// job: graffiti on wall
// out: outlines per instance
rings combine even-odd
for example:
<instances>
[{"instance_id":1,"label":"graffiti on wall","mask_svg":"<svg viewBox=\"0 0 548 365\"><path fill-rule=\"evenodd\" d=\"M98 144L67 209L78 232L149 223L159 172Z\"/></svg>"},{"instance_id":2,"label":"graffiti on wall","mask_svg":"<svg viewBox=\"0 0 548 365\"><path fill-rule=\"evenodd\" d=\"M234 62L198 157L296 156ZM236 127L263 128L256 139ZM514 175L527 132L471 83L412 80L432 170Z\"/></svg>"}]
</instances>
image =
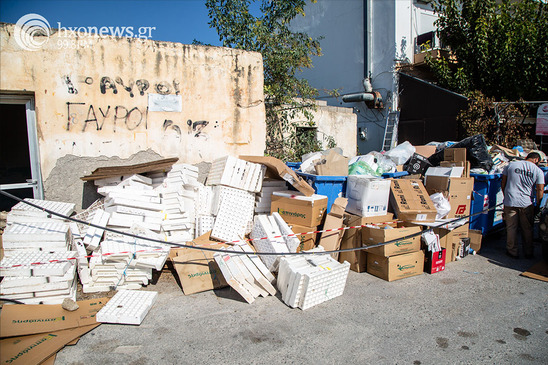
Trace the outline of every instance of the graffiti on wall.
<instances>
[{"instance_id":1,"label":"graffiti on wall","mask_svg":"<svg viewBox=\"0 0 548 365\"><path fill-rule=\"evenodd\" d=\"M121 129L133 131L139 128L147 130L149 126L149 110L145 101L145 106L127 106L108 103L102 105L77 101L66 102L67 112L66 131L99 131L108 130L114 132ZM143 96L148 92L164 95L180 95L180 83L176 78L171 82L163 81L152 83L146 79L131 79L125 80L120 77L103 76L96 80L88 75L81 82L82 86L98 86L100 94L107 95L120 95L127 92L131 98L138 95ZM219 121L212 123L206 120L195 121L191 120L176 122L170 119L165 119L161 128L165 134L169 130L174 132L180 137L185 133L196 138L209 139L206 129L211 124L216 129ZM74 95L78 94L78 90L70 76L63 76L63 81L67 88L68 93Z\"/></svg>"},{"instance_id":2,"label":"graffiti on wall","mask_svg":"<svg viewBox=\"0 0 548 365\"><path fill-rule=\"evenodd\" d=\"M154 92L163 95L167 95L171 94L178 95L180 94L180 80L174 79L170 82L166 81L162 81L152 84L146 79L142 79L132 80L134 79L123 80L120 76L113 78L106 76L102 76L98 82L100 94L108 94L106 93L118 94L120 90L127 92L132 99L137 94L143 97L147 91ZM67 75L62 77L69 94L78 94L78 91L70 77ZM89 76L84 79L83 83L86 85L91 86L95 84L95 80Z\"/></svg>"},{"instance_id":3,"label":"graffiti on wall","mask_svg":"<svg viewBox=\"0 0 548 365\"><path fill-rule=\"evenodd\" d=\"M101 131L107 125L112 125L112 131L116 132L116 128L120 126L131 131L142 125L146 130L148 127L148 109L135 107L129 108L119 105L113 106L109 105L103 106L98 106L81 102L67 102L67 121L66 130L70 131L76 126L81 126L81 132L91 129Z\"/></svg>"},{"instance_id":4,"label":"graffiti on wall","mask_svg":"<svg viewBox=\"0 0 548 365\"><path fill-rule=\"evenodd\" d=\"M201 138L208 139L209 135L203 130L211 123L208 121L202 120L193 122L191 119L187 120L186 123L175 123L171 120L165 119L162 128L165 133L169 129L174 130L178 136L181 136L183 132L183 128L178 124L186 124L186 128L187 134L191 135L197 138ZM217 128L218 124L218 121L215 121L213 128Z\"/></svg>"}]
</instances>

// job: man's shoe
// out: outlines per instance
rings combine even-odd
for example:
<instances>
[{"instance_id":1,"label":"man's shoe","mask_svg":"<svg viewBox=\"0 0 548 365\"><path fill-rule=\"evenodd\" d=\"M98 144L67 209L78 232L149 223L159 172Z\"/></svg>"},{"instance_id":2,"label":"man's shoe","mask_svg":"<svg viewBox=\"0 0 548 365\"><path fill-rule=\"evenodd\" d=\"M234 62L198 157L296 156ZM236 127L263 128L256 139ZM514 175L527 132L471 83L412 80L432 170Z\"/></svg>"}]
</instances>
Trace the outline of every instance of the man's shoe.
<instances>
[{"instance_id":1,"label":"man's shoe","mask_svg":"<svg viewBox=\"0 0 548 365\"><path fill-rule=\"evenodd\" d=\"M526 254L523 256L527 259L532 259L534 258L534 254Z\"/></svg>"},{"instance_id":2,"label":"man's shoe","mask_svg":"<svg viewBox=\"0 0 548 365\"><path fill-rule=\"evenodd\" d=\"M518 259L519 257L519 255L515 255L511 254L507 249L506 254L506 255L514 259Z\"/></svg>"}]
</instances>

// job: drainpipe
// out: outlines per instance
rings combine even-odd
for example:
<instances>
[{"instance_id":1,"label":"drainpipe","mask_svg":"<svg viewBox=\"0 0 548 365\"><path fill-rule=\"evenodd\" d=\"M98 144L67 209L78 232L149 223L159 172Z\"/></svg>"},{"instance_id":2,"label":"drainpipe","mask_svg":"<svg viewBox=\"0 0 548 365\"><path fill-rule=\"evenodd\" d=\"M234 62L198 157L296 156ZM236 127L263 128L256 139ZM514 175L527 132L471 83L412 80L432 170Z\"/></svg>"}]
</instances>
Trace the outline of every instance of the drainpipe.
<instances>
[{"instance_id":1,"label":"drainpipe","mask_svg":"<svg viewBox=\"0 0 548 365\"><path fill-rule=\"evenodd\" d=\"M371 31L372 27L371 6L371 0L363 0L363 6L364 10L363 19L364 43L364 79L368 78L371 71Z\"/></svg>"}]
</instances>

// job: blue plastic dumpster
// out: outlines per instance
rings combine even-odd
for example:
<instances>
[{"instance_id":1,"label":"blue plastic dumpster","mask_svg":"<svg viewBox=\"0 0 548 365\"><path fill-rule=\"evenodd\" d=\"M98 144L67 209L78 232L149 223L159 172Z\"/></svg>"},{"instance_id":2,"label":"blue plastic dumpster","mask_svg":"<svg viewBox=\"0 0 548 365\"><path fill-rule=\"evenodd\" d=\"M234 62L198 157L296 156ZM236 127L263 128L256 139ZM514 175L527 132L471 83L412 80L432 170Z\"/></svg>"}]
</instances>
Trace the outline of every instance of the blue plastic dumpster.
<instances>
[{"instance_id":1,"label":"blue plastic dumpster","mask_svg":"<svg viewBox=\"0 0 548 365\"><path fill-rule=\"evenodd\" d=\"M482 211L487 207L491 208L503 202L504 199L501 188L502 174L482 175L484 174L470 174L474 179L474 183L473 198L471 206L471 215ZM502 206L485 213L479 214L470 218L470 229L481 230L482 234L485 235L494 230L501 228L503 223L502 216Z\"/></svg>"},{"instance_id":2,"label":"blue plastic dumpster","mask_svg":"<svg viewBox=\"0 0 548 365\"><path fill-rule=\"evenodd\" d=\"M545 192L540 206L545 208L548 198L547 190L548 186L548 167L544 167L544 166L541 167L539 166L542 171L544 172L545 182Z\"/></svg>"},{"instance_id":3,"label":"blue plastic dumpster","mask_svg":"<svg viewBox=\"0 0 548 365\"><path fill-rule=\"evenodd\" d=\"M409 175L410 174L406 171L397 171L399 172L389 173L384 173L380 176L383 178L398 178Z\"/></svg>"},{"instance_id":4,"label":"blue plastic dumpster","mask_svg":"<svg viewBox=\"0 0 548 365\"><path fill-rule=\"evenodd\" d=\"M333 203L337 197L344 197L346 192L347 176L328 176L308 174L297 171L297 174L303 178L307 183L313 187L316 193L320 195L324 195L328 197L328 205L327 212L329 212Z\"/></svg>"},{"instance_id":5,"label":"blue plastic dumpster","mask_svg":"<svg viewBox=\"0 0 548 365\"><path fill-rule=\"evenodd\" d=\"M286 165L290 168L295 171L299 170L301 165L301 162L286 162Z\"/></svg>"}]
</instances>

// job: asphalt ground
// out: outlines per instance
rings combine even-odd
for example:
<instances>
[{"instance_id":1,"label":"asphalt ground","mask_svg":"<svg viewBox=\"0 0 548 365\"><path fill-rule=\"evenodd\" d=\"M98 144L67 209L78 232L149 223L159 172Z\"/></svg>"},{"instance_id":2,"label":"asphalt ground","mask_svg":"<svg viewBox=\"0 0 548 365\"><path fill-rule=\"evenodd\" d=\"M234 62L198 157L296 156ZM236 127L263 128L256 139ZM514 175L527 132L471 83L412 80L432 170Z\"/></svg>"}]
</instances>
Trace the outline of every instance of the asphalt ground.
<instances>
[{"instance_id":1,"label":"asphalt ground","mask_svg":"<svg viewBox=\"0 0 548 365\"><path fill-rule=\"evenodd\" d=\"M449 264L443 272L422 275L392 282L387 282L366 273L350 272L343 295L303 311L286 306L280 297L259 298L252 304L248 304L232 289L228 288L185 296L172 270L166 265L154 284L142 289L158 291L158 299L140 326L104 324L83 336L76 345L66 347L58 353L55 364L279 364L458 364L548 364L548 283L519 275L541 259L541 242L535 242L535 259L513 259L505 255L505 234L495 234L485 238L480 253Z\"/></svg>"}]
</instances>

